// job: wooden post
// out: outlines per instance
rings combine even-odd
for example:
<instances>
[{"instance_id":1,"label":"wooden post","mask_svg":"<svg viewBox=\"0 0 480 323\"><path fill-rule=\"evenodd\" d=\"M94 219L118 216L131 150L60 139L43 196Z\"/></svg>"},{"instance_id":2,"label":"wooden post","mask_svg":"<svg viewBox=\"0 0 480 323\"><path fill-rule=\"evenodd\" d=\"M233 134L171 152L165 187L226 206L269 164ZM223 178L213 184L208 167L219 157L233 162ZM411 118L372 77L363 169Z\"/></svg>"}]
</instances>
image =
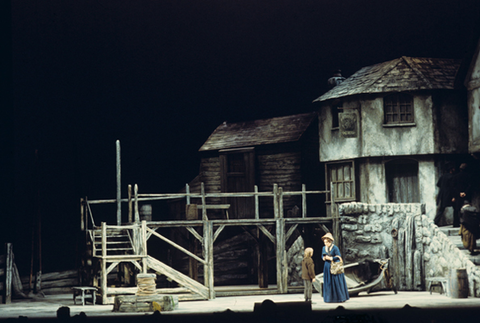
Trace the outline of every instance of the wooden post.
<instances>
[{"instance_id":1,"label":"wooden post","mask_svg":"<svg viewBox=\"0 0 480 323\"><path fill-rule=\"evenodd\" d=\"M304 184L302 184L302 218L305 218L307 214L307 208L306 191L306 185Z\"/></svg>"},{"instance_id":2,"label":"wooden post","mask_svg":"<svg viewBox=\"0 0 480 323\"><path fill-rule=\"evenodd\" d=\"M147 273L147 258L148 254L147 249L146 227L146 220L143 220L142 223L141 235L142 237L142 253L144 257L142 260L143 269L143 273Z\"/></svg>"},{"instance_id":3,"label":"wooden post","mask_svg":"<svg viewBox=\"0 0 480 323\"><path fill-rule=\"evenodd\" d=\"M284 217L283 199L283 188L281 187L279 187L278 192L278 204L277 202L278 208L278 213L279 217L283 219Z\"/></svg>"},{"instance_id":4,"label":"wooden post","mask_svg":"<svg viewBox=\"0 0 480 323\"><path fill-rule=\"evenodd\" d=\"M84 211L85 211L84 205L83 198L80 198L80 212L81 216L80 225L81 231L85 231L85 215Z\"/></svg>"},{"instance_id":5,"label":"wooden post","mask_svg":"<svg viewBox=\"0 0 480 323\"><path fill-rule=\"evenodd\" d=\"M259 263L258 278L259 288L268 288L268 248L267 243L271 243L264 233L259 230L257 225L257 230L259 237L259 243L258 247L259 251Z\"/></svg>"},{"instance_id":6,"label":"wooden post","mask_svg":"<svg viewBox=\"0 0 480 323\"><path fill-rule=\"evenodd\" d=\"M215 299L214 282L214 278L213 271L214 273L213 244L213 223L210 221L204 221L203 226L203 252L206 263L204 266L204 282L205 286L209 289L209 299Z\"/></svg>"},{"instance_id":7,"label":"wooden post","mask_svg":"<svg viewBox=\"0 0 480 323\"><path fill-rule=\"evenodd\" d=\"M206 207L206 202L205 189L203 181L201 184L201 191L202 209L202 219L203 221L207 221L208 220L207 216Z\"/></svg>"},{"instance_id":8,"label":"wooden post","mask_svg":"<svg viewBox=\"0 0 480 323\"><path fill-rule=\"evenodd\" d=\"M120 150L120 142L118 139L116 142L116 185L117 183L116 191L116 195L117 215L117 225L121 225L121 171Z\"/></svg>"},{"instance_id":9,"label":"wooden post","mask_svg":"<svg viewBox=\"0 0 480 323\"><path fill-rule=\"evenodd\" d=\"M189 193L190 195L190 188L188 182L186 185L186 203L187 205L191 204L191 199Z\"/></svg>"},{"instance_id":10,"label":"wooden post","mask_svg":"<svg viewBox=\"0 0 480 323\"><path fill-rule=\"evenodd\" d=\"M12 289L13 267L13 250L12 243L6 243L5 248L6 252L5 267L5 275L4 296L4 302L5 304L9 304L11 303L12 293Z\"/></svg>"},{"instance_id":11,"label":"wooden post","mask_svg":"<svg viewBox=\"0 0 480 323\"><path fill-rule=\"evenodd\" d=\"M278 184L274 184L273 189L273 200L274 214L274 218L278 218L279 216L278 199Z\"/></svg>"},{"instance_id":12,"label":"wooden post","mask_svg":"<svg viewBox=\"0 0 480 323\"><path fill-rule=\"evenodd\" d=\"M258 186L256 185L254 185L254 190L255 196L254 201L255 199L255 219L259 220L259 201L258 190Z\"/></svg>"},{"instance_id":13,"label":"wooden post","mask_svg":"<svg viewBox=\"0 0 480 323\"><path fill-rule=\"evenodd\" d=\"M130 183L128 186L128 223L132 223L133 221L133 216L132 193L132 186Z\"/></svg>"},{"instance_id":14,"label":"wooden post","mask_svg":"<svg viewBox=\"0 0 480 323\"><path fill-rule=\"evenodd\" d=\"M277 290L279 294L285 293L285 290L283 274L284 273L283 266L283 257L285 249L285 245L284 228L285 224L284 219L278 218L276 221L276 266L277 280Z\"/></svg>"},{"instance_id":15,"label":"wooden post","mask_svg":"<svg viewBox=\"0 0 480 323\"><path fill-rule=\"evenodd\" d=\"M402 290L402 291L406 290L405 271L405 229L401 227L398 231L398 238L397 242L398 252L398 265L397 267L398 271L399 283L398 290Z\"/></svg>"},{"instance_id":16,"label":"wooden post","mask_svg":"<svg viewBox=\"0 0 480 323\"><path fill-rule=\"evenodd\" d=\"M413 255L414 251L412 247L414 240L414 230L413 223L414 221L412 216L407 216L405 223L405 276L406 290L411 291L413 290Z\"/></svg>"},{"instance_id":17,"label":"wooden post","mask_svg":"<svg viewBox=\"0 0 480 323\"><path fill-rule=\"evenodd\" d=\"M338 208L335 202L335 192L333 183L331 181L330 185L331 207L331 215L333 219L332 222L332 227L335 243L340 250L340 252L344 257L343 248L343 244L341 240L340 223Z\"/></svg>"},{"instance_id":18,"label":"wooden post","mask_svg":"<svg viewBox=\"0 0 480 323\"><path fill-rule=\"evenodd\" d=\"M107 292L107 263L106 259L107 253L106 247L107 249L107 240L106 223L102 221L101 225L102 233L101 241L102 239L102 256L101 281L102 303L104 305L108 303Z\"/></svg>"},{"instance_id":19,"label":"wooden post","mask_svg":"<svg viewBox=\"0 0 480 323\"><path fill-rule=\"evenodd\" d=\"M138 201L138 186L139 185L135 184L134 189L134 199L135 217L135 222L140 222L139 212Z\"/></svg>"}]
</instances>

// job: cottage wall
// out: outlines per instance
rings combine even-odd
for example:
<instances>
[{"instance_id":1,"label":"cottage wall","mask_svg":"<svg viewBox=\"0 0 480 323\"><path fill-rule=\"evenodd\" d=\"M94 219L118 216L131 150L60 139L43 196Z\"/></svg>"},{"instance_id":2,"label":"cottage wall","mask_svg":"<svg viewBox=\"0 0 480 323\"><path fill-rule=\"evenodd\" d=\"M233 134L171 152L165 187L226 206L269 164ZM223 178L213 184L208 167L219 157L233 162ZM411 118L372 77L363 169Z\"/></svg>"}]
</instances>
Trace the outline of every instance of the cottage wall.
<instances>
[{"instance_id":1,"label":"cottage wall","mask_svg":"<svg viewBox=\"0 0 480 323\"><path fill-rule=\"evenodd\" d=\"M424 205L420 204L384 204L344 203L339 206L341 223L344 259L346 263L360 262L366 260L391 258L394 280L399 290L425 290L425 279L433 277L448 277L450 269L466 268L469 281L469 292L470 296L480 297L480 271L448 238L425 214Z\"/></svg>"},{"instance_id":2,"label":"cottage wall","mask_svg":"<svg viewBox=\"0 0 480 323\"><path fill-rule=\"evenodd\" d=\"M475 153L480 154L480 85L468 92L470 93L468 95L469 117L469 153ZM480 84L480 76L476 81Z\"/></svg>"},{"instance_id":3,"label":"cottage wall","mask_svg":"<svg viewBox=\"0 0 480 323\"><path fill-rule=\"evenodd\" d=\"M469 153L480 153L480 42L478 42L477 49L474 58L470 67L469 75L466 80L466 85L468 92L469 123Z\"/></svg>"},{"instance_id":4,"label":"cottage wall","mask_svg":"<svg viewBox=\"0 0 480 323\"><path fill-rule=\"evenodd\" d=\"M325 162L365 157L422 155L444 153L466 153L466 133L461 130L466 128L464 112L460 111L459 106L465 106L460 102L458 94L442 91L437 91L431 94L421 92L413 95L414 109L414 126L384 126L384 120L383 97L372 98L371 96L344 98L341 103L335 101L325 104L319 111L320 136L320 161ZM332 117L331 108L332 104L342 106L345 112L354 109L360 111L359 134L356 138L342 138L339 131L332 128Z\"/></svg>"},{"instance_id":5,"label":"cottage wall","mask_svg":"<svg viewBox=\"0 0 480 323\"><path fill-rule=\"evenodd\" d=\"M359 160L359 184L360 188L358 197L360 202L372 204L377 204L388 203L387 189L385 171L385 162L391 159L383 158L369 158ZM435 164L432 158L426 156L414 158L418 161L418 171L419 191L420 195L419 199L421 203L425 204L425 211L427 216L433 220L436 212L436 195L438 189L436 185L437 177Z\"/></svg>"}]
</instances>

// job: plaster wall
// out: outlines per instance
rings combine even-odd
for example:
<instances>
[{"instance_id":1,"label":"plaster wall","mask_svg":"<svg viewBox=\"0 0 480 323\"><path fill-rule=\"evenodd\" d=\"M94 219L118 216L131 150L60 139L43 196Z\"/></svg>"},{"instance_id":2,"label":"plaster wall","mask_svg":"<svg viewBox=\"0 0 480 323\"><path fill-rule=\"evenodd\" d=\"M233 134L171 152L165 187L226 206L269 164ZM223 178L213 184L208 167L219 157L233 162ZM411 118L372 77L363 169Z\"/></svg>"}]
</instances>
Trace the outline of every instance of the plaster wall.
<instances>
[{"instance_id":1,"label":"plaster wall","mask_svg":"<svg viewBox=\"0 0 480 323\"><path fill-rule=\"evenodd\" d=\"M324 162L364 157L410 155L425 154L435 154L434 122L432 112L432 99L430 95L414 95L414 114L415 124L402 126L384 126L383 97L371 99L343 98L343 106L345 110L353 108L360 110L359 135L355 138L341 138L338 130L332 129L332 119L331 106L327 104L319 111L320 135L320 161Z\"/></svg>"},{"instance_id":2,"label":"plaster wall","mask_svg":"<svg viewBox=\"0 0 480 323\"><path fill-rule=\"evenodd\" d=\"M470 90L468 94L469 119L469 153L480 153L480 87ZM477 82L480 83L480 75ZM480 68L480 62L479 64L479 70Z\"/></svg>"},{"instance_id":3,"label":"plaster wall","mask_svg":"<svg viewBox=\"0 0 480 323\"><path fill-rule=\"evenodd\" d=\"M359 164L359 184L360 188L359 193L359 200L365 203L374 204L387 203L387 192L385 175L385 171L383 162L379 159L373 160L367 159Z\"/></svg>"},{"instance_id":4,"label":"plaster wall","mask_svg":"<svg viewBox=\"0 0 480 323\"><path fill-rule=\"evenodd\" d=\"M319 139L320 143L319 148L320 162L340 160L356 158L362 155L362 149L360 139L359 140L360 135L356 138L341 138L339 132L338 128L334 129L332 127L332 117L331 108L329 105L319 110ZM352 106L360 108L359 102L346 102L343 107ZM361 129L359 129L359 133L361 133Z\"/></svg>"},{"instance_id":5,"label":"plaster wall","mask_svg":"<svg viewBox=\"0 0 480 323\"><path fill-rule=\"evenodd\" d=\"M388 203L387 188L385 173L385 158L369 158L358 160L359 165L359 201L364 203L375 204ZM414 158L418 160L418 178L420 197L420 203L425 204L426 216L433 220L436 212L436 200L438 175L433 159L423 157L421 158Z\"/></svg>"},{"instance_id":6,"label":"plaster wall","mask_svg":"<svg viewBox=\"0 0 480 323\"><path fill-rule=\"evenodd\" d=\"M440 231L430 218L425 215L424 205L418 203L412 204L369 204L356 202L340 204L339 211L342 231L343 255L346 263L361 262L365 260L382 259L390 258L393 269L395 284L399 290L426 290L426 278L439 277L449 277L450 270L454 269L465 268L468 276L470 296L480 297L480 269L476 267L470 259L458 249L444 233ZM392 231L399 234L393 235Z\"/></svg>"}]
</instances>

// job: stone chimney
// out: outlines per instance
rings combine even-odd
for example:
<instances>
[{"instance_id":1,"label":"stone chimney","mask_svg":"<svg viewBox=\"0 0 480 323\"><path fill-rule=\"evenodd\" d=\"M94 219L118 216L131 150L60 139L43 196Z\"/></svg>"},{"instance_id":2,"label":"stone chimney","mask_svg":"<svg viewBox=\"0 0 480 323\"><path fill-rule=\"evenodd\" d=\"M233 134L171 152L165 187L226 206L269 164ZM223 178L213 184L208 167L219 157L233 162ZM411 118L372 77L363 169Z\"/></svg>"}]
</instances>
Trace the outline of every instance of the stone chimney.
<instances>
[{"instance_id":1,"label":"stone chimney","mask_svg":"<svg viewBox=\"0 0 480 323\"><path fill-rule=\"evenodd\" d=\"M333 75L332 77L328 79L328 84L330 89L342 83L346 78L341 75L341 70L337 70Z\"/></svg>"}]
</instances>

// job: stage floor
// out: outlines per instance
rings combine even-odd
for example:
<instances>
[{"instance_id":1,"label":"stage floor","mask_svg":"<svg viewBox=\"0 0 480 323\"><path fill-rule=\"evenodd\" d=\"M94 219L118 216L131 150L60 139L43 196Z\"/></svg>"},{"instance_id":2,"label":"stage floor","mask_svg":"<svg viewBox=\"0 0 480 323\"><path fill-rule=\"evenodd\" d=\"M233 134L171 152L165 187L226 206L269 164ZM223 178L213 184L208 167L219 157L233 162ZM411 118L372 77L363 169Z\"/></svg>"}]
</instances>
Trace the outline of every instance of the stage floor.
<instances>
[{"instance_id":1,"label":"stage floor","mask_svg":"<svg viewBox=\"0 0 480 323\"><path fill-rule=\"evenodd\" d=\"M439 315L443 313L480 313L480 298L454 299L437 293L421 292L400 292L396 294L390 291L370 293L363 293L343 303L324 303L319 293L313 293L312 313L321 317L332 315L359 313L370 314L380 317L386 316L390 319L382 319L386 322L392 322L401 316L402 311L409 310L416 310L423 314L428 313ZM112 311L113 305L74 305L72 294L48 295L43 298L38 297L33 299L16 299L10 304L0 304L0 320L16 318L23 316L29 319L51 319L56 318L56 311L63 306L69 307L71 317L84 312L87 318L131 318L141 316L152 315L152 313L117 313ZM216 315L228 315L249 313L254 314L254 306L266 300L270 300L279 305L291 302L291 310L304 299L302 294L284 294L282 295L266 295L218 297L214 300L194 301L188 301L180 302L178 308L173 311L160 313L163 318L175 319L173 317Z\"/></svg>"}]
</instances>

